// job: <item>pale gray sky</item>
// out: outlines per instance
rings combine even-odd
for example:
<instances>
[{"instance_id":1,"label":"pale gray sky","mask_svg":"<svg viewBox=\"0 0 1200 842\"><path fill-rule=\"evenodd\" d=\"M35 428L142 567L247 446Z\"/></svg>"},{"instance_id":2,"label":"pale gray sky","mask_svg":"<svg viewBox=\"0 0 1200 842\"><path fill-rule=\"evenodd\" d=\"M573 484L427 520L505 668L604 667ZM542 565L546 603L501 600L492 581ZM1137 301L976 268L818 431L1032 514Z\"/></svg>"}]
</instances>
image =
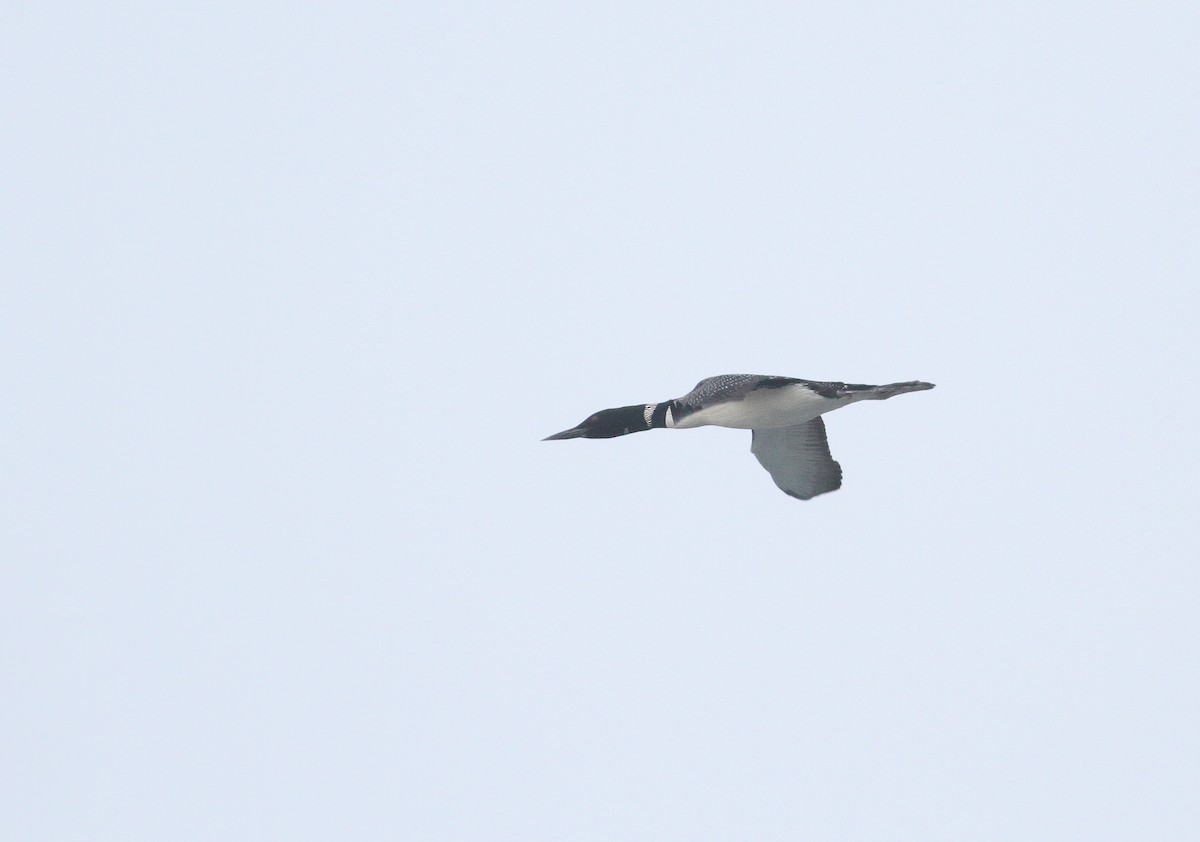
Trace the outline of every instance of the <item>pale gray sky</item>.
<instances>
[{"instance_id":1,"label":"pale gray sky","mask_svg":"<svg viewBox=\"0 0 1200 842\"><path fill-rule=\"evenodd\" d=\"M2 172L0 571L0 824L21 840L1192 840L1200 823L1200 659L1196 320L1200 274L1200 12L1193 3L281 4L18 4L4 33ZM929 379L938 390L849 408L826 419L845 488L805 504L782 495L749 453L749 433L714 429L542 444L598 408L675 398L704 376L739 371L864 382Z\"/></svg>"}]
</instances>

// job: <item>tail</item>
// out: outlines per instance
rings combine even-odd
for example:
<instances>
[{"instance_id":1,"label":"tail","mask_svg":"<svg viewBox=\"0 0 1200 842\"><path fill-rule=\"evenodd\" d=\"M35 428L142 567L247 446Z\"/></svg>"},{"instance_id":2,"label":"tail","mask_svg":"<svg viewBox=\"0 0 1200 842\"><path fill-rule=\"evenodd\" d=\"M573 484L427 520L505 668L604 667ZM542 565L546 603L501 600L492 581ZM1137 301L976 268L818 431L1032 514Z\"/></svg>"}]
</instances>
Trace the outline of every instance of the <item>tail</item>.
<instances>
[{"instance_id":1,"label":"tail","mask_svg":"<svg viewBox=\"0 0 1200 842\"><path fill-rule=\"evenodd\" d=\"M918 381L909 381L884 385L861 387L848 386L847 390L859 399L878 400L884 400L894 396L911 392L933 389L935 384Z\"/></svg>"}]
</instances>

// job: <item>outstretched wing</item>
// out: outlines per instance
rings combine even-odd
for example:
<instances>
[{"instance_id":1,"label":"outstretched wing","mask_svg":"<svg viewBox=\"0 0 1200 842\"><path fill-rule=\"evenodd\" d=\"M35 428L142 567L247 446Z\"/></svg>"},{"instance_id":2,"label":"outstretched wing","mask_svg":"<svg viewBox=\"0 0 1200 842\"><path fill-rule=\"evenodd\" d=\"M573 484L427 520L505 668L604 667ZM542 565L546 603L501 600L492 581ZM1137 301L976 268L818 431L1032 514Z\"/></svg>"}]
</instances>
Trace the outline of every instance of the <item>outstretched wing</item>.
<instances>
[{"instance_id":1,"label":"outstretched wing","mask_svg":"<svg viewBox=\"0 0 1200 842\"><path fill-rule=\"evenodd\" d=\"M823 419L819 416L802 424L786 428L754 429L752 435L752 453L771 475L778 487L791 496L804 500L840 488L842 477L841 466L831 457Z\"/></svg>"},{"instance_id":2,"label":"outstretched wing","mask_svg":"<svg viewBox=\"0 0 1200 842\"><path fill-rule=\"evenodd\" d=\"M803 381L795 378L745 374L731 374L707 378L701 381L686 395L675 402L683 407L694 409L716 402L741 400L753 390L761 388L778 388Z\"/></svg>"}]
</instances>

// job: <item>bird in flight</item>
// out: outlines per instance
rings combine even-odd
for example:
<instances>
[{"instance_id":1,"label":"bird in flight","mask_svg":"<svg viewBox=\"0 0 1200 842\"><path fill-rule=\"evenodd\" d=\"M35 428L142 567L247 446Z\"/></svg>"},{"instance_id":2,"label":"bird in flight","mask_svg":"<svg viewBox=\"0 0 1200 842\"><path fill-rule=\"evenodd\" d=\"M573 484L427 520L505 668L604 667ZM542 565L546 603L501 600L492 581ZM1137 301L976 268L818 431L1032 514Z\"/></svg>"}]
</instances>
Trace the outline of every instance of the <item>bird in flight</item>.
<instances>
[{"instance_id":1,"label":"bird in flight","mask_svg":"<svg viewBox=\"0 0 1200 842\"><path fill-rule=\"evenodd\" d=\"M627 406L598 411L576 426L543 439L610 438L657 428L684 429L709 425L752 430L752 453L770 474L778 487L790 496L804 500L841 488L842 469L830 454L822 414L861 400L884 400L897 395L934 388L934 384L916 381L879 385L852 384L763 375L735 374L705 378L683 397L659 403Z\"/></svg>"}]
</instances>

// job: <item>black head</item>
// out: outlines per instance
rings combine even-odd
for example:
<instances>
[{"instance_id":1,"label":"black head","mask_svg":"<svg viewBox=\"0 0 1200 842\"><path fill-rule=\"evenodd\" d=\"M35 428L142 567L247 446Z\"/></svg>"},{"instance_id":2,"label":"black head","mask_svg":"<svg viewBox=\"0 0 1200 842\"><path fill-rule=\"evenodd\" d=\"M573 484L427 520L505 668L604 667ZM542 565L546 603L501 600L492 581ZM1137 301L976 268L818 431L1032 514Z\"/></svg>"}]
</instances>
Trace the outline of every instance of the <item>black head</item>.
<instances>
[{"instance_id":1,"label":"black head","mask_svg":"<svg viewBox=\"0 0 1200 842\"><path fill-rule=\"evenodd\" d=\"M592 415L575 427L547 437L543 440L556 440L582 437L587 438L610 438L650 429L646 421L646 405L637 405L603 410Z\"/></svg>"}]
</instances>

